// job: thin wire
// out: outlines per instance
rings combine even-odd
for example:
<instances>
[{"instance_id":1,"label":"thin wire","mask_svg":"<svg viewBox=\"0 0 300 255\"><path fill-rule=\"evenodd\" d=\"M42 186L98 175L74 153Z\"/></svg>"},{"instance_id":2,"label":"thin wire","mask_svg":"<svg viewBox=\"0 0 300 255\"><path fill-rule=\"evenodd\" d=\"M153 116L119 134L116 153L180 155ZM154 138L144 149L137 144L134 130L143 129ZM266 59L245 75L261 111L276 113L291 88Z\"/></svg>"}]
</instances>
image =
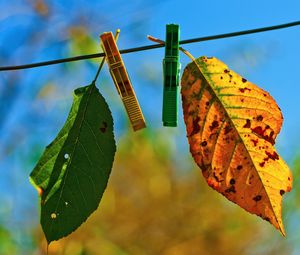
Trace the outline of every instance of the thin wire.
<instances>
[{"instance_id":1,"label":"thin wire","mask_svg":"<svg viewBox=\"0 0 300 255\"><path fill-rule=\"evenodd\" d=\"M275 30L291 27L300 25L300 21L295 22L260 28L241 31L222 34L209 36L190 39L180 41L179 44L188 44L198 42L221 39L226 38L239 36ZM106 56L104 53L94 53L96 54L91 54L72 57L47 61L29 64L20 65L14 66L8 66L0 67L0 71L4 71L24 69L32 68L57 64L76 61L97 58ZM159 48L164 47L164 45L160 44L153 44L155 45L150 45L120 50L120 54L125 54L129 53L142 51Z\"/></svg>"},{"instance_id":2,"label":"thin wire","mask_svg":"<svg viewBox=\"0 0 300 255\"><path fill-rule=\"evenodd\" d=\"M165 41L162 40L154 37L150 35L148 35L147 38L152 41L160 44L165 45ZM195 59L192 54L188 51L181 47L179 47L179 50L183 52L186 55L193 61L195 61Z\"/></svg>"}]
</instances>

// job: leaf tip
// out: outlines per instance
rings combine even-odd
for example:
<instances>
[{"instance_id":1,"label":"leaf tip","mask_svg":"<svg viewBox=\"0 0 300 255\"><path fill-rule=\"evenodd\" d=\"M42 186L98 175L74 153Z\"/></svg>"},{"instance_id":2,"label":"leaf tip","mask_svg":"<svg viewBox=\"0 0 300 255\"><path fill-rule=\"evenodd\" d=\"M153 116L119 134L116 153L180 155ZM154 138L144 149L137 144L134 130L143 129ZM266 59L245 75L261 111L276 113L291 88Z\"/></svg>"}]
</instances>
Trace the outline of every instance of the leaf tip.
<instances>
[{"instance_id":1,"label":"leaf tip","mask_svg":"<svg viewBox=\"0 0 300 255\"><path fill-rule=\"evenodd\" d=\"M285 237L286 237L286 234L283 224L280 224L279 227L279 229L278 229L282 236Z\"/></svg>"}]
</instances>

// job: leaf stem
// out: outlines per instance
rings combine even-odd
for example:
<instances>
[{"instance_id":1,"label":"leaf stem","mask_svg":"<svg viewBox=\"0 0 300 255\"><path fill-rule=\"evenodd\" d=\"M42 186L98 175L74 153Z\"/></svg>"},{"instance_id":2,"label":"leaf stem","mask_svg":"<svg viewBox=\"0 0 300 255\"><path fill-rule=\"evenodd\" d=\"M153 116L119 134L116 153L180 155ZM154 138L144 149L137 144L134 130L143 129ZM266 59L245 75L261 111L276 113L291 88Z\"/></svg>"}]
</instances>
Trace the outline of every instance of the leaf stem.
<instances>
[{"instance_id":1,"label":"leaf stem","mask_svg":"<svg viewBox=\"0 0 300 255\"><path fill-rule=\"evenodd\" d=\"M165 45L165 41L162 40L154 37L150 35L148 35L147 38L152 41L158 43L162 45ZM195 59L192 54L188 51L181 47L179 47L179 51L180 50L193 61L195 61Z\"/></svg>"}]
</instances>

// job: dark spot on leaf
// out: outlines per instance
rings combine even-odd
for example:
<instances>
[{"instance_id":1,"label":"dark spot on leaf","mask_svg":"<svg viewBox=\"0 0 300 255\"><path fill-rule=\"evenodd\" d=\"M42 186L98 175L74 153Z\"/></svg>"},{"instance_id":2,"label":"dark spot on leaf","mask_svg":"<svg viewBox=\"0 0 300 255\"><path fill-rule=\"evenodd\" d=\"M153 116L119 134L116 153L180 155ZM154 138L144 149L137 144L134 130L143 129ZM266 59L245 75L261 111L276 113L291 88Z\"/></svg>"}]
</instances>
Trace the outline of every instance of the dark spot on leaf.
<instances>
[{"instance_id":1,"label":"dark spot on leaf","mask_svg":"<svg viewBox=\"0 0 300 255\"><path fill-rule=\"evenodd\" d=\"M263 95L266 97L268 95L264 93Z\"/></svg>"},{"instance_id":2,"label":"dark spot on leaf","mask_svg":"<svg viewBox=\"0 0 300 255\"><path fill-rule=\"evenodd\" d=\"M240 170L244 167L242 165L238 165L237 168L237 170Z\"/></svg>"},{"instance_id":3,"label":"dark spot on leaf","mask_svg":"<svg viewBox=\"0 0 300 255\"><path fill-rule=\"evenodd\" d=\"M279 160L279 156L274 150L273 154L267 151L265 151L265 152L268 157L269 158L273 160Z\"/></svg>"},{"instance_id":4,"label":"dark spot on leaf","mask_svg":"<svg viewBox=\"0 0 300 255\"><path fill-rule=\"evenodd\" d=\"M263 120L263 116L262 115L258 115L256 119L258 120L256 121L262 121Z\"/></svg>"},{"instance_id":5,"label":"dark spot on leaf","mask_svg":"<svg viewBox=\"0 0 300 255\"><path fill-rule=\"evenodd\" d=\"M233 184L232 186L224 191L227 193L232 193L230 192L235 193L236 193L235 187Z\"/></svg>"},{"instance_id":6,"label":"dark spot on leaf","mask_svg":"<svg viewBox=\"0 0 300 255\"><path fill-rule=\"evenodd\" d=\"M245 128L250 128L251 126L251 122L248 118L246 121L246 124L242 127Z\"/></svg>"},{"instance_id":7,"label":"dark spot on leaf","mask_svg":"<svg viewBox=\"0 0 300 255\"><path fill-rule=\"evenodd\" d=\"M244 99L240 99L241 102L244 102Z\"/></svg>"},{"instance_id":8,"label":"dark spot on leaf","mask_svg":"<svg viewBox=\"0 0 300 255\"><path fill-rule=\"evenodd\" d=\"M285 194L285 191L284 190L280 190L280 194L281 196Z\"/></svg>"},{"instance_id":9,"label":"dark spot on leaf","mask_svg":"<svg viewBox=\"0 0 300 255\"><path fill-rule=\"evenodd\" d=\"M218 180L220 179L216 176L215 172L213 172L213 175L216 181L218 182L222 182L222 180Z\"/></svg>"},{"instance_id":10,"label":"dark spot on leaf","mask_svg":"<svg viewBox=\"0 0 300 255\"><path fill-rule=\"evenodd\" d=\"M198 115L193 121L193 129L190 135L191 136L198 133L200 130L200 126L198 122L200 121L200 117Z\"/></svg>"},{"instance_id":11,"label":"dark spot on leaf","mask_svg":"<svg viewBox=\"0 0 300 255\"><path fill-rule=\"evenodd\" d=\"M213 121L210 127L209 126L210 130L211 131L219 126L218 121L214 120L216 121Z\"/></svg>"},{"instance_id":12,"label":"dark spot on leaf","mask_svg":"<svg viewBox=\"0 0 300 255\"><path fill-rule=\"evenodd\" d=\"M102 127L100 127L100 131L103 133L105 133L108 126L107 122L103 121L102 123Z\"/></svg>"},{"instance_id":13,"label":"dark spot on leaf","mask_svg":"<svg viewBox=\"0 0 300 255\"><path fill-rule=\"evenodd\" d=\"M221 75L220 79L222 80L223 78Z\"/></svg>"},{"instance_id":14,"label":"dark spot on leaf","mask_svg":"<svg viewBox=\"0 0 300 255\"><path fill-rule=\"evenodd\" d=\"M243 94L246 90L250 91L252 90L246 87L244 88L239 88L239 89Z\"/></svg>"},{"instance_id":15,"label":"dark spot on leaf","mask_svg":"<svg viewBox=\"0 0 300 255\"><path fill-rule=\"evenodd\" d=\"M242 81L243 83L247 82L247 79L243 78L242 77Z\"/></svg>"},{"instance_id":16,"label":"dark spot on leaf","mask_svg":"<svg viewBox=\"0 0 300 255\"><path fill-rule=\"evenodd\" d=\"M260 195L258 195L254 197L253 200L257 202L261 200L262 198L262 196Z\"/></svg>"},{"instance_id":17,"label":"dark spot on leaf","mask_svg":"<svg viewBox=\"0 0 300 255\"><path fill-rule=\"evenodd\" d=\"M208 100L206 103L206 106L210 106L208 105L210 104Z\"/></svg>"},{"instance_id":18,"label":"dark spot on leaf","mask_svg":"<svg viewBox=\"0 0 300 255\"><path fill-rule=\"evenodd\" d=\"M231 71L226 69L225 68L224 73L229 73Z\"/></svg>"},{"instance_id":19,"label":"dark spot on leaf","mask_svg":"<svg viewBox=\"0 0 300 255\"><path fill-rule=\"evenodd\" d=\"M260 136L264 136L264 131L266 130L263 130L261 126L257 126L257 127L251 129L253 133L254 133Z\"/></svg>"},{"instance_id":20,"label":"dark spot on leaf","mask_svg":"<svg viewBox=\"0 0 300 255\"><path fill-rule=\"evenodd\" d=\"M269 217L265 217L264 219L269 222L270 222L270 218Z\"/></svg>"},{"instance_id":21,"label":"dark spot on leaf","mask_svg":"<svg viewBox=\"0 0 300 255\"><path fill-rule=\"evenodd\" d=\"M260 162L259 164L262 168L265 164L264 160L263 162Z\"/></svg>"},{"instance_id":22,"label":"dark spot on leaf","mask_svg":"<svg viewBox=\"0 0 300 255\"><path fill-rule=\"evenodd\" d=\"M258 139L255 140L253 139L250 140L252 141L254 146L256 146L258 142Z\"/></svg>"},{"instance_id":23,"label":"dark spot on leaf","mask_svg":"<svg viewBox=\"0 0 300 255\"><path fill-rule=\"evenodd\" d=\"M204 164L203 162L203 158L202 160L202 164L199 164L199 166L202 171L203 172L207 171L209 167L209 166Z\"/></svg>"},{"instance_id":24,"label":"dark spot on leaf","mask_svg":"<svg viewBox=\"0 0 300 255\"><path fill-rule=\"evenodd\" d=\"M229 133L233 128L229 125L226 125L224 133L225 135Z\"/></svg>"},{"instance_id":25,"label":"dark spot on leaf","mask_svg":"<svg viewBox=\"0 0 300 255\"><path fill-rule=\"evenodd\" d=\"M258 126L254 128L251 129L253 133L254 133L261 137L265 140L269 142L273 145L275 144L275 141L272 136L274 135L274 131L273 134L271 131L270 135L265 135L265 131L271 127L267 125L264 130L261 126Z\"/></svg>"},{"instance_id":26,"label":"dark spot on leaf","mask_svg":"<svg viewBox=\"0 0 300 255\"><path fill-rule=\"evenodd\" d=\"M203 147L207 146L207 142L205 141L204 140L201 144L202 148Z\"/></svg>"},{"instance_id":27,"label":"dark spot on leaf","mask_svg":"<svg viewBox=\"0 0 300 255\"><path fill-rule=\"evenodd\" d=\"M235 184L235 179L232 178L230 181L230 184L233 185Z\"/></svg>"}]
</instances>

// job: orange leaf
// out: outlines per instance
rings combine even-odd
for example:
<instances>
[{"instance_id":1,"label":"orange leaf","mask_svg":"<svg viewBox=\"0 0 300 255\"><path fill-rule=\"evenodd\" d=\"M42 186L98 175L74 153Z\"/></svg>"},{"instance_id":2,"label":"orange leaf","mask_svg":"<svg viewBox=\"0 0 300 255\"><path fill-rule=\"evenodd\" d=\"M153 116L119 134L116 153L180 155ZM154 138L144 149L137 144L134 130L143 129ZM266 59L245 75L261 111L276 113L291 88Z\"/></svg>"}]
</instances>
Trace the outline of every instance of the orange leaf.
<instances>
[{"instance_id":1,"label":"orange leaf","mask_svg":"<svg viewBox=\"0 0 300 255\"><path fill-rule=\"evenodd\" d=\"M292 189L292 178L291 173L287 165L277 153L274 147L275 139L281 128L283 119L281 112L275 101L269 94L232 71L223 63L215 58L200 57L186 67L181 81L184 118L191 152L197 164L202 170L203 175L206 179L209 186L221 193L227 198L249 212L257 215L273 224L281 233L285 235L281 212L282 195Z\"/></svg>"}]
</instances>

